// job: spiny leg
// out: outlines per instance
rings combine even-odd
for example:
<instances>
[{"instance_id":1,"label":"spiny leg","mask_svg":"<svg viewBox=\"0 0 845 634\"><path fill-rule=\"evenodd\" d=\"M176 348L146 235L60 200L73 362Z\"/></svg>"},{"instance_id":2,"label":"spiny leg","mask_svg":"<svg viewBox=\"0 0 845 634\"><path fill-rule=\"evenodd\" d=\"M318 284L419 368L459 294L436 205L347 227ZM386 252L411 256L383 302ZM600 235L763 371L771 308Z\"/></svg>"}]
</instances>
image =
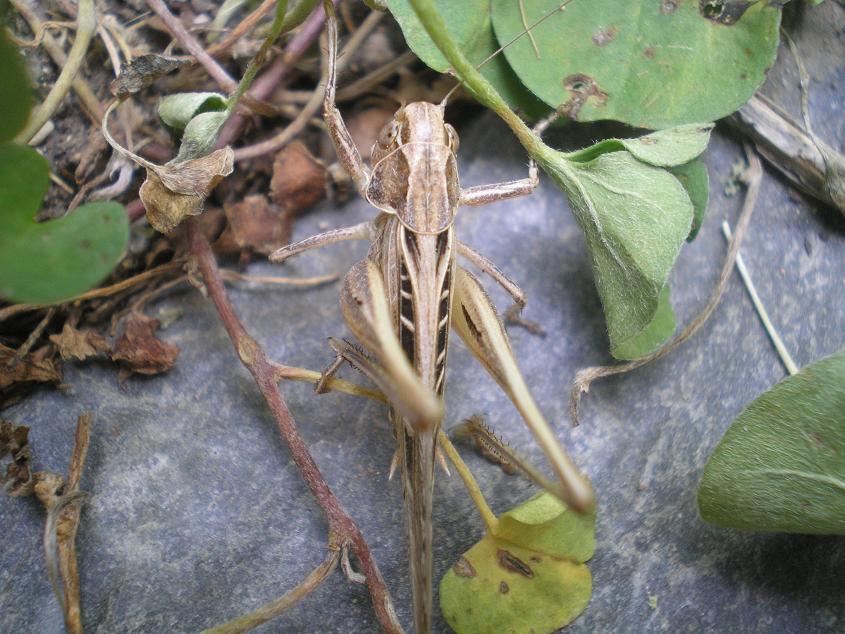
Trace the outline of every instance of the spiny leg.
<instances>
[{"instance_id":1,"label":"spiny leg","mask_svg":"<svg viewBox=\"0 0 845 634\"><path fill-rule=\"evenodd\" d=\"M594 507L594 495L588 480L580 473L558 442L552 430L537 406L518 367L503 326L488 296L476 278L463 268L457 266L456 273L452 325L474 355L502 388L517 408L545 454L560 482L556 494L567 504L578 512L586 512Z\"/></svg>"},{"instance_id":2,"label":"spiny leg","mask_svg":"<svg viewBox=\"0 0 845 634\"><path fill-rule=\"evenodd\" d=\"M527 300L524 293L516 283L509 279L506 275L499 267L478 251L463 242L458 241L457 246L459 255L471 262L485 273L491 276L513 299L520 309L525 306Z\"/></svg>"},{"instance_id":3,"label":"spiny leg","mask_svg":"<svg viewBox=\"0 0 845 634\"><path fill-rule=\"evenodd\" d=\"M530 194L535 190L539 182L538 170L532 158L529 164L529 178L472 187L461 190L460 204L468 206L478 206Z\"/></svg>"}]
</instances>

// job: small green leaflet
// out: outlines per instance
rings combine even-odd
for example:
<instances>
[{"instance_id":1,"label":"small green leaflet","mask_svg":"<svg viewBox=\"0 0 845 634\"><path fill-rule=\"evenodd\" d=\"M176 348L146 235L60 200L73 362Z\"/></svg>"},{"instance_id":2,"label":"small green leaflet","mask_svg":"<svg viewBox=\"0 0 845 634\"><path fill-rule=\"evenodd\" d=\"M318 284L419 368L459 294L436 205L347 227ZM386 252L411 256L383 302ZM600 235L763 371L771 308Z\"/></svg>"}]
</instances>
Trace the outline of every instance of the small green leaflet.
<instances>
[{"instance_id":1,"label":"small green leaflet","mask_svg":"<svg viewBox=\"0 0 845 634\"><path fill-rule=\"evenodd\" d=\"M16 302L48 303L66 299L90 289L103 280L120 260L126 249L129 233L128 218L122 206L115 202L92 203L81 206L62 218L36 224L34 218L49 185L49 164L31 147L11 144L0 144L0 297Z\"/></svg>"},{"instance_id":2,"label":"small green leaflet","mask_svg":"<svg viewBox=\"0 0 845 634\"><path fill-rule=\"evenodd\" d=\"M5 29L0 29L0 87L0 114L0 143L10 140L21 130L27 121L32 103L32 94L22 60L14 47L7 39ZM4 17L4 7L0 4L0 17Z\"/></svg>"},{"instance_id":3,"label":"small green leaflet","mask_svg":"<svg viewBox=\"0 0 845 634\"><path fill-rule=\"evenodd\" d=\"M694 212L693 224L687 242L693 241L699 232L706 214L709 197L709 176L707 168L703 161L699 159L695 159L687 163L668 169L683 185L693 204Z\"/></svg>"},{"instance_id":4,"label":"small green leaflet","mask_svg":"<svg viewBox=\"0 0 845 634\"><path fill-rule=\"evenodd\" d=\"M502 515L495 534L487 534L460 558L445 575L440 584L440 605L447 622L459 634L536 633L553 632L574 620L586 607L591 596L592 582L590 573L584 562L592 557L595 547L595 515L583 517L569 510L549 493L541 492L519 506Z\"/></svg>"},{"instance_id":5,"label":"small green leaflet","mask_svg":"<svg viewBox=\"0 0 845 634\"><path fill-rule=\"evenodd\" d=\"M698 491L698 504L703 520L720 526L748 530L845 535L845 349L808 366L764 393L740 414L717 445L706 466Z\"/></svg>"}]
</instances>

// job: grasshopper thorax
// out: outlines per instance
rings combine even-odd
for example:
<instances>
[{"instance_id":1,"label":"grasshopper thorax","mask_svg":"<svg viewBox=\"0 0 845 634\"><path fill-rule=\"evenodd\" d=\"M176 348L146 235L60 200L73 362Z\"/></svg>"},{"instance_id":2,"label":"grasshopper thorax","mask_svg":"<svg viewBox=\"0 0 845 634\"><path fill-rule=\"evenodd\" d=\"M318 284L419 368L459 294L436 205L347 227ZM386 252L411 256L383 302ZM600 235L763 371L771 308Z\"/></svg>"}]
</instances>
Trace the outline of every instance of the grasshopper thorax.
<instances>
[{"instance_id":1,"label":"grasshopper thorax","mask_svg":"<svg viewBox=\"0 0 845 634\"><path fill-rule=\"evenodd\" d=\"M395 214L405 227L416 233L429 234L441 233L452 225L460 198L460 188L455 155L458 145L458 137L453 127L444 121L444 110L439 106L422 101L405 105L382 130L372 152L372 173L367 189L367 198L374 206L387 213Z\"/></svg>"}]
</instances>

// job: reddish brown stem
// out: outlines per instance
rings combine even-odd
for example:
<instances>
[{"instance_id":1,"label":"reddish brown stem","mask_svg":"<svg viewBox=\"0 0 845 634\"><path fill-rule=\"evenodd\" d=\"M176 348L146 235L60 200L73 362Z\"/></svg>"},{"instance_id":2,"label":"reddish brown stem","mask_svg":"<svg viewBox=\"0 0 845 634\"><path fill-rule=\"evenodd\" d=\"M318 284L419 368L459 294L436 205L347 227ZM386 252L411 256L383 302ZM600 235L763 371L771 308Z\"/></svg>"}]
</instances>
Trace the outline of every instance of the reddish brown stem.
<instances>
[{"instance_id":1,"label":"reddish brown stem","mask_svg":"<svg viewBox=\"0 0 845 634\"><path fill-rule=\"evenodd\" d=\"M249 370L273 415L280 433L288 445L292 456L310 490L327 516L330 533L342 544L348 544L358 558L360 570L366 577L366 582L372 598L376 616L386 632L402 632L401 628L393 608L389 593L376 563L363 536L354 521L345 511L326 482L300 434L276 382L275 365L268 360L264 351L243 327L227 295L220 271L210 245L198 226L195 218L188 218L186 222L190 253L195 259L209 296L213 303L242 363Z\"/></svg>"}]
</instances>

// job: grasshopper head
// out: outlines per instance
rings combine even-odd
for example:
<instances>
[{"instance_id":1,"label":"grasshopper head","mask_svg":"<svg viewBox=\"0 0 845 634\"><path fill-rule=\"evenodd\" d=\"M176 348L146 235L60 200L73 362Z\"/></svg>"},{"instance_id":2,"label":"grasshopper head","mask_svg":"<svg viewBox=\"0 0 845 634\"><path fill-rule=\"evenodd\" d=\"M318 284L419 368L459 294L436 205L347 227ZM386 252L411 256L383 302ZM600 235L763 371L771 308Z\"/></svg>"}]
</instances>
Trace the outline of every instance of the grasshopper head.
<instances>
[{"instance_id":1,"label":"grasshopper head","mask_svg":"<svg viewBox=\"0 0 845 634\"><path fill-rule=\"evenodd\" d=\"M437 234L451 226L458 206L460 191L455 154L458 146L458 137L453 127L444 121L444 111L440 106L423 102L405 105L382 130L372 152L372 174L367 191L368 200L382 211L395 214L408 229L417 233Z\"/></svg>"}]
</instances>

